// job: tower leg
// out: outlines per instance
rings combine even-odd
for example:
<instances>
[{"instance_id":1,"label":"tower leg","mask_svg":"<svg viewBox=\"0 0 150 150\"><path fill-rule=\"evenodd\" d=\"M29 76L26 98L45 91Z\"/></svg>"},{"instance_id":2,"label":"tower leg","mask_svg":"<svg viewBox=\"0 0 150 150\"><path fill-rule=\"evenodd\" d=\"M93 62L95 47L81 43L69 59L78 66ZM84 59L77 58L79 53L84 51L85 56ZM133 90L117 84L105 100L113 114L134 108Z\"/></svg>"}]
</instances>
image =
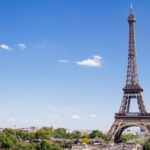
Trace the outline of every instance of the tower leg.
<instances>
[{"instance_id":1,"label":"tower leg","mask_svg":"<svg viewBox=\"0 0 150 150\"><path fill-rule=\"evenodd\" d=\"M130 100L128 96L124 95L123 97L119 111L119 113L120 113L124 114L129 112Z\"/></svg>"},{"instance_id":2,"label":"tower leg","mask_svg":"<svg viewBox=\"0 0 150 150\"><path fill-rule=\"evenodd\" d=\"M138 96L137 95L137 99L139 110L140 113L143 114L147 113L145 106L144 101L141 94Z\"/></svg>"},{"instance_id":3,"label":"tower leg","mask_svg":"<svg viewBox=\"0 0 150 150\"><path fill-rule=\"evenodd\" d=\"M120 126L120 123L115 121L112 125L109 131L108 132L108 138L110 141L114 141L115 139L115 137Z\"/></svg>"}]
</instances>

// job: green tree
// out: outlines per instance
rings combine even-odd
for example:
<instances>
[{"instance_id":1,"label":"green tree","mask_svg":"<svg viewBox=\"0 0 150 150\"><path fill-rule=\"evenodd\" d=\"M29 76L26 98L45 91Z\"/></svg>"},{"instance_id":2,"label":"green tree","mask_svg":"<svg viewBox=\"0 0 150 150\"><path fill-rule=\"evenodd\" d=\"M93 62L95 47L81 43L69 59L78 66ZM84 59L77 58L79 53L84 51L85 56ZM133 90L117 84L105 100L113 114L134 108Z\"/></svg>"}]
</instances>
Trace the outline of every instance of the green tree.
<instances>
[{"instance_id":1,"label":"green tree","mask_svg":"<svg viewBox=\"0 0 150 150\"><path fill-rule=\"evenodd\" d=\"M35 138L38 139L45 139L49 140L51 136L52 138L53 134L53 128L44 127L40 129L35 133Z\"/></svg>"},{"instance_id":2,"label":"green tree","mask_svg":"<svg viewBox=\"0 0 150 150\"><path fill-rule=\"evenodd\" d=\"M150 150L150 143L149 142L145 142L143 146L143 150Z\"/></svg>"},{"instance_id":3,"label":"green tree","mask_svg":"<svg viewBox=\"0 0 150 150\"><path fill-rule=\"evenodd\" d=\"M15 147L16 150L24 150L25 148L25 144L22 142L18 142Z\"/></svg>"},{"instance_id":4,"label":"green tree","mask_svg":"<svg viewBox=\"0 0 150 150\"><path fill-rule=\"evenodd\" d=\"M26 145L26 149L24 150L36 150L36 143L27 143Z\"/></svg>"},{"instance_id":5,"label":"green tree","mask_svg":"<svg viewBox=\"0 0 150 150\"><path fill-rule=\"evenodd\" d=\"M27 140L32 141L34 138L35 140L35 133L33 132L29 132L31 133L26 133L26 138Z\"/></svg>"},{"instance_id":6,"label":"green tree","mask_svg":"<svg viewBox=\"0 0 150 150\"><path fill-rule=\"evenodd\" d=\"M43 141L37 144L36 150L62 150L62 148L58 145L54 145L50 142L47 140L43 140Z\"/></svg>"},{"instance_id":7,"label":"green tree","mask_svg":"<svg viewBox=\"0 0 150 150\"><path fill-rule=\"evenodd\" d=\"M7 134L8 136L8 134L11 135L16 136L16 130L14 129L9 128L5 128L3 131L3 133Z\"/></svg>"},{"instance_id":8,"label":"green tree","mask_svg":"<svg viewBox=\"0 0 150 150\"><path fill-rule=\"evenodd\" d=\"M88 138L90 136L88 134L84 133L82 136L82 138Z\"/></svg>"},{"instance_id":9,"label":"green tree","mask_svg":"<svg viewBox=\"0 0 150 150\"><path fill-rule=\"evenodd\" d=\"M36 150L36 144L34 143L26 143L20 142L16 144L15 149L16 150Z\"/></svg>"},{"instance_id":10,"label":"green tree","mask_svg":"<svg viewBox=\"0 0 150 150\"><path fill-rule=\"evenodd\" d=\"M71 133L71 135L70 135L72 139L81 139L82 135L82 133L78 131L74 131L76 132Z\"/></svg>"},{"instance_id":11,"label":"green tree","mask_svg":"<svg viewBox=\"0 0 150 150\"><path fill-rule=\"evenodd\" d=\"M37 145L37 150L52 150L52 145L48 140L44 140Z\"/></svg>"},{"instance_id":12,"label":"green tree","mask_svg":"<svg viewBox=\"0 0 150 150\"><path fill-rule=\"evenodd\" d=\"M17 139L20 139L25 140L26 139L26 135L27 133L25 131L21 130L16 130L16 135Z\"/></svg>"},{"instance_id":13,"label":"green tree","mask_svg":"<svg viewBox=\"0 0 150 150\"><path fill-rule=\"evenodd\" d=\"M94 130L89 136L91 139L96 138L103 138L103 133L98 130Z\"/></svg>"},{"instance_id":14,"label":"green tree","mask_svg":"<svg viewBox=\"0 0 150 150\"><path fill-rule=\"evenodd\" d=\"M143 146L143 150L150 150L150 137L148 140L144 142Z\"/></svg>"},{"instance_id":15,"label":"green tree","mask_svg":"<svg viewBox=\"0 0 150 150\"><path fill-rule=\"evenodd\" d=\"M54 133L54 137L57 138L68 138L68 134L66 133L66 129L62 128L59 128L55 130Z\"/></svg>"},{"instance_id":16,"label":"green tree","mask_svg":"<svg viewBox=\"0 0 150 150\"><path fill-rule=\"evenodd\" d=\"M106 143L108 141L108 139L107 135L104 134L98 130L94 130L89 136L89 138L93 139L94 138L101 138L105 140Z\"/></svg>"},{"instance_id":17,"label":"green tree","mask_svg":"<svg viewBox=\"0 0 150 150\"><path fill-rule=\"evenodd\" d=\"M13 149L15 146L17 142L17 138L13 135L4 133L0 133L0 148L11 149Z\"/></svg>"},{"instance_id":18,"label":"green tree","mask_svg":"<svg viewBox=\"0 0 150 150\"><path fill-rule=\"evenodd\" d=\"M54 146L53 145L51 150L62 150L62 148L58 145Z\"/></svg>"}]
</instances>

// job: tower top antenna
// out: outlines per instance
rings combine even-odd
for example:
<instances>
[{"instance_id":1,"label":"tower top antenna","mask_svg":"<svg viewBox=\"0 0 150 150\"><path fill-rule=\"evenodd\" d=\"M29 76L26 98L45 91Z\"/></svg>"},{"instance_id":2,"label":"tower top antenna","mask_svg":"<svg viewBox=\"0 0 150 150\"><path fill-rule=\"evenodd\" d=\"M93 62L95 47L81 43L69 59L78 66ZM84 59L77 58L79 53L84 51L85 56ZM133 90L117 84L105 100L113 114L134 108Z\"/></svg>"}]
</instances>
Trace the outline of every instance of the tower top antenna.
<instances>
[{"instance_id":1,"label":"tower top antenna","mask_svg":"<svg viewBox=\"0 0 150 150\"><path fill-rule=\"evenodd\" d=\"M131 0L130 9L131 14L133 10L132 0Z\"/></svg>"}]
</instances>

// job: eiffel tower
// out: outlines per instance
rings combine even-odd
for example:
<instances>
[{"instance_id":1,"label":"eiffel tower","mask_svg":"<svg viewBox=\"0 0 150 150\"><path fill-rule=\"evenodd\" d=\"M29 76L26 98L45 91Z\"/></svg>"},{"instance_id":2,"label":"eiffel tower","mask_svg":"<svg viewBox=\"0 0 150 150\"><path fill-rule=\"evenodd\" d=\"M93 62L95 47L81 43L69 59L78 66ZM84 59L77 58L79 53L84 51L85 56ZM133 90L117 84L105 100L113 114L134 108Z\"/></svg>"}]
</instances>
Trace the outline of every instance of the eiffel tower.
<instances>
[{"instance_id":1,"label":"eiffel tower","mask_svg":"<svg viewBox=\"0 0 150 150\"><path fill-rule=\"evenodd\" d=\"M139 83L139 77L137 69L137 62L136 51L135 32L135 24L136 20L132 9L132 4L131 2L131 6L130 15L128 16L129 30L129 36L128 55L128 62L127 69L126 84L124 88L123 89L123 93L124 91L123 97L120 108L119 107L119 112L115 114L115 120L112 125L109 131L108 132L108 136L109 140L111 140L115 142L119 142L120 137L123 131L128 128L134 126L139 127L143 129L149 134L150 134L150 113L147 112L144 103L142 96L143 89L141 87ZM137 101L139 112L132 112L132 113L129 111L130 107L130 103L133 98L135 99L136 97Z\"/></svg>"}]
</instances>

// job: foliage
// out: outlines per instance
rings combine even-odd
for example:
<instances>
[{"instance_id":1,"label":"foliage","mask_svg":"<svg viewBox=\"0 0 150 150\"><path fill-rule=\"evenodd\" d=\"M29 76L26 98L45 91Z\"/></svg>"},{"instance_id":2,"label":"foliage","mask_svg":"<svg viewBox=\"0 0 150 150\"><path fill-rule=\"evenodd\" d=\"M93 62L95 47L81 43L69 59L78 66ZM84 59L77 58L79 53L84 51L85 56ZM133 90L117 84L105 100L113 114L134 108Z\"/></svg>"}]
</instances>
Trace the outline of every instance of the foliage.
<instances>
[{"instance_id":1,"label":"foliage","mask_svg":"<svg viewBox=\"0 0 150 150\"><path fill-rule=\"evenodd\" d=\"M35 133L35 138L38 139L45 139L49 140L53 135L53 128L44 127L40 129Z\"/></svg>"},{"instance_id":2,"label":"foliage","mask_svg":"<svg viewBox=\"0 0 150 150\"><path fill-rule=\"evenodd\" d=\"M18 142L15 147L16 150L36 150L36 144L34 143L28 143Z\"/></svg>"},{"instance_id":3,"label":"foliage","mask_svg":"<svg viewBox=\"0 0 150 150\"><path fill-rule=\"evenodd\" d=\"M61 150L67 148L71 148L71 145L74 144L80 143L82 138L82 143L89 143L89 138L103 138L106 142L107 140L107 136L101 132L97 130L94 131L90 134L82 134L81 132L77 131L71 133L67 133L66 129L62 128L59 128L55 130L53 128L43 127L35 132L31 132L29 133L22 130L13 129L9 129L9 128L3 130L3 132L0 132L0 149L13 150ZM60 142L58 146L56 142L53 143L49 141L51 137L57 138L70 139L72 139L66 143L67 142Z\"/></svg>"},{"instance_id":4,"label":"foliage","mask_svg":"<svg viewBox=\"0 0 150 150\"><path fill-rule=\"evenodd\" d=\"M145 142L143 145L143 150L150 150L150 138L146 141Z\"/></svg>"},{"instance_id":5,"label":"foliage","mask_svg":"<svg viewBox=\"0 0 150 150\"><path fill-rule=\"evenodd\" d=\"M62 150L62 149L59 145L56 145L52 146L51 150Z\"/></svg>"},{"instance_id":6,"label":"foliage","mask_svg":"<svg viewBox=\"0 0 150 150\"><path fill-rule=\"evenodd\" d=\"M55 130L54 133L54 137L57 138L68 138L69 137L66 131L67 130L63 128L59 128Z\"/></svg>"},{"instance_id":7,"label":"foliage","mask_svg":"<svg viewBox=\"0 0 150 150\"><path fill-rule=\"evenodd\" d=\"M120 142L125 142L136 139L140 138L140 136L138 135L129 134L127 135L122 135L120 138Z\"/></svg>"},{"instance_id":8,"label":"foliage","mask_svg":"<svg viewBox=\"0 0 150 150\"><path fill-rule=\"evenodd\" d=\"M31 141L34 139L35 139L35 133L33 132L29 132L31 133L26 133L26 138L24 139Z\"/></svg>"},{"instance_id":9,"label":"foliage","mask_svg":"<svg viewBox=\"0 0 150 150\"><path fill-rule=\"evenodd\" d=\"M7 134L3 132L4 133L0 133L0 147L2 148L9 149L13 149L17 142L17 138L13 135L9 134L11 133Z\"/></svg>"},{"instance_id":10,"label":"foliage","mask_svg":"<svg viewBox=\"0 0 150 150\"><path fill-rule=\"evenodd\" d=\"M82 135L81 132L77 131L76 131L72 133L71 132L70 137L72 139L81 139Z\"/></svg>"},{"instance_id":11,"label":"foliage","mask_svg":"<svg viewBox=\"0 0 150 150\"><path fill-rule=\"evenodd\" d=\"M87 138L83 138L82 141L82 143L84 143L88 144L89 143L89 139Z\"/></svg>"},{"instance_id":12,"label":"foliage","mask_svg":"<svg viewBox=\"0 0 150 150\"><path fill-rule=\"evenodd\" d=\"M73 143L69 142L70 143L58 143L60 144L58 145L64 149L71 149Z\"/></svg>"},{"instance_id":13,"label":"foliage","mask_svg":"<svg viewBox=\"0 0 150 150\"><path fill-rule=\"evenodd\" d=\"M0 133L0 149L2 148L8 150L61 150L61 147L59 145L55 145L50 142L50 137L52 137L54 133L52 132L54 132L52 128L43 127L36 132L35 133L31 132L32 133L26 133L26 132L22 130L10 129L4 129L3 132ZM43 140L39 143L37 143L31 142L35 139L40 139ZM60 134L62 133L62 130L58 130L57 131L58 136ZM60 131L60 133L58 132Z\"/></svg>"},{"instance_id":14,"label":"foliage","mask_svg":"<svg viewBox=\"0 0 150 150\"><path fill-rule=\"evenodd\" d=\"M54 145L50 142L48 140L44 140L38 144L36 150L62 150L62 148L58 145Z\"/></svg>"},{"instance_id":15,"label":"foliage","mask_svg":"<svg viewBox=\"0 0 150 150\"><path fill-rule=\"evenodd\" d=\"M44 140L37 145L37 150L51 150L52 145L48 140Z\"/></svg>"},{"instance_id":16,"label":"foliage","mask_svg":"<svg viewBox=\"0 0 150 150\"><path fill-rule=\"evenodd\" d=\"M150 143L149 142L145 142L143 146L143 150L150 150Z\"/></svg>"},{"instance_id":17,"label":"foliage","mask_svg":"<svg viewBox=\"0 0 150 150\"><path fill-rule=\"evenodd\" d=\"M104 134L98 130L94 130L89 136L89 138L93 139L94 138L100 138L104 139L105 142L109 141L108 140L108 139L107 135Z\"/></svg>"},{"instance_id":18,"label":"foliage","mask_svg":"<svg viewBox=\"0 0 150 150\"><path fill-rule=\"evenodd\" d=\"M82 136L82 138L88 138L90 136L88 134L84 133Z\"/></svg>"}]
</instances>

